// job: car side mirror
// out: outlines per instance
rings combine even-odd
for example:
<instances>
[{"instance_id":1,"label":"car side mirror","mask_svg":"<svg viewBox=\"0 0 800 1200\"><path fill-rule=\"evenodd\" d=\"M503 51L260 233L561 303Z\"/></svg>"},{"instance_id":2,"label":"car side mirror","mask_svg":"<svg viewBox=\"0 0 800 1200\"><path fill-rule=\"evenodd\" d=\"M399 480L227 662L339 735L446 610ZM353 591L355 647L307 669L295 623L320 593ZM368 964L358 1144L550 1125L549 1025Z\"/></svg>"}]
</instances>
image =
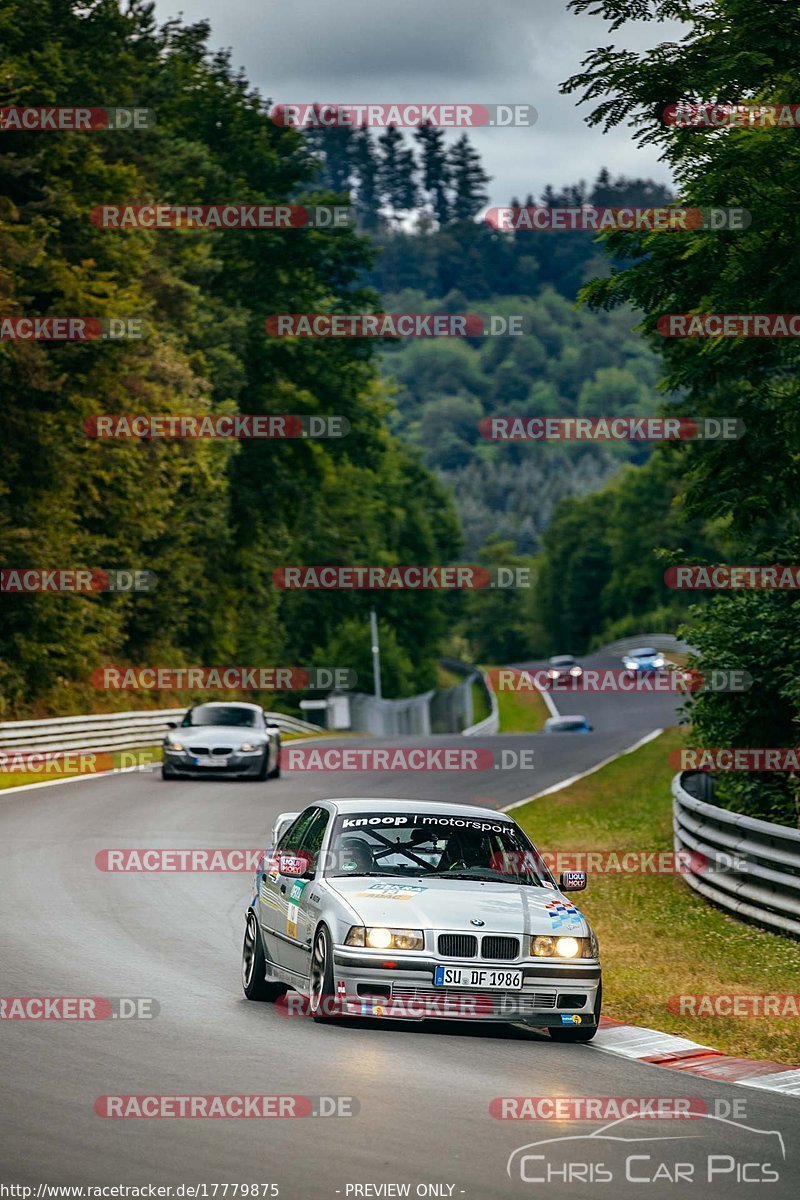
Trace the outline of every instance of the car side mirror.
<instances>
[{"instance_id":1,"label":"car side mirror","mask_svg":"<svg viewBox=\"0 0 800 1200\"><path fill-rule=\"evenodd\" d=\"M171 720L166 722L168 728L175 728L179 726L179 722L175 720Z\"/></svg>"},{"instance_id":2,"label":"car side mirror","mask_svg":"<svg viewBox=\"0 0 800 1200\"><path fill-rule=\"evenodd\" d=\"M266 720L266 727L269 728L280 729L279 723L271 720Z\"/></svg>"},{"instance_id":3,"label":"car side mirror","mask_svg":"<svg viewBox=\"0 0 800 1200\"><path fill-rule=\"evenodd\" d=\"M575 871L561 873L559 880L559 887L562 892L586 890L587 882L587 876L585 872Z\"/></svg>"}]
</instances>

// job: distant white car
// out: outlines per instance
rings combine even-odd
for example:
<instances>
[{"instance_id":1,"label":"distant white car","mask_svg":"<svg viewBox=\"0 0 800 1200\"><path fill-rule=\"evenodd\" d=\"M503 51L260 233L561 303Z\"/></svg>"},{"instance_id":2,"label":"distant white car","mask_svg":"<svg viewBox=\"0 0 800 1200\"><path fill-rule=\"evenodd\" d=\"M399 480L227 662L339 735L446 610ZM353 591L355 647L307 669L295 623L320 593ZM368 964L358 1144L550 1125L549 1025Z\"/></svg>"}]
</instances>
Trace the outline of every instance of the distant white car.
<instances>
[{"instance_id":1,"label":"distant white car","mask_svg":"<svg viewBox=\"0 0 800 1200\"><path fill-rule=\"evenodd\" d=\"M667 663L663 654L655 648L650 647L635 648L625 654L622 660L626 669L638 672L650 672L663 669Z\"/></svg>"},{"instance_id":2,"label":"distant white car","mask_svg":"<svg viewBox=\"0 0 800 1200\"><path fill-rule=\"evenodd\" d=\"M546 719L544 727L545 733L587 733L593 731L593 727L585 716L579 715L561 715Z\"/></svg>"},{"instance_id":3,"label":"distant white car","mask_svg":"<svg viewBox=\"0 0 800 1200\"><path fill-rule=\"evenodd\" d=\"M556 882L532 843L510 816L486 808L405 800L339 799L316 802L299 814L281 814L276 823L277 843L265 856L247 914L242 965L244 994L251 1000L279 999L290 987L308 998L310 1013L317 1020L340 1015L384 1018L504 1021L547 1028L558 1041L589 1041L596 1033L601 1007L601 970L597 940L587 920L563 893L585 888L585 873L566 873Z\"/></svg>"}]
</instances>

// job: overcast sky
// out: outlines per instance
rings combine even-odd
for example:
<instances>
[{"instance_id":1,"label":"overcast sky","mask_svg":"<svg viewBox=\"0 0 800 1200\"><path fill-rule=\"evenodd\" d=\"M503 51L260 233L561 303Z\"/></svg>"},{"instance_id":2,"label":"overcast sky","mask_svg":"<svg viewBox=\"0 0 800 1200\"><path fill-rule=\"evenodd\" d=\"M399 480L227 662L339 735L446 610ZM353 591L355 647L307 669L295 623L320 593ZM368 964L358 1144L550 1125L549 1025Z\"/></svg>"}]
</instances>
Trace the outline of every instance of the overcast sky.
<instances>
[{"instance_id":1,"label":"overcast sky","mask_svg":"<svg viewBox=\"0 0 800 1200\"><path fill-rule=\"evenodd\" d=\"M187 21L210 19L213 45L231 47L234 66L243 66L250 80L273 102L409 102L530 103L539 111L534 128L475 130L470 136L491 176L491 203L507 203L512 196L539 195L546 182L562 186L580 179L593 180L603 165L616 174L644 176L668 183L670 174L652 149L638 150L625 128L606 135L587 127L573 97L559 96L559 83L578 70L587 50L611 43L638 50L681 35L678 23L633 23L612 37L602 19L567 12L567 0L406 0L395 4L376 0L156 0L159 19L182 14Z\"/></svg>"}]
</instances>

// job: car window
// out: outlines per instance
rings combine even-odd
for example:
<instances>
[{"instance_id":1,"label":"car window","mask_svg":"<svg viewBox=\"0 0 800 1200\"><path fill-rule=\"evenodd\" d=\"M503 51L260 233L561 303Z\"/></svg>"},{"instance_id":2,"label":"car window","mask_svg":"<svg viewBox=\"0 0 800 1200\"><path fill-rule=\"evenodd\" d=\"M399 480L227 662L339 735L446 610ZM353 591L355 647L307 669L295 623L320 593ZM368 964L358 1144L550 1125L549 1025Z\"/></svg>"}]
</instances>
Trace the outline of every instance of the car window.
<instances>
[{"instance_id":1,"label":"car window","mask_svg":"<svg viewBox=\"0 0 800 1200\"><path fill-rule=\"evenodd\" d=\"M219 726L254 727L256 723L256 715L255 710L237 706L223 706L201 705L188 711L182 721L182 726Z\"/></svg>"},{"instance_id":2,"label":"car window","mask_svg":"<svg viewBox=\"0 0 800 1200\"><path fill-rule=\"evenodd\" d=\"M310 870L314 869L318 858L330 816L329 812L324 809L318 809L302 837L299 849L304 854L310 858Z\"/></svg>"},{"instance_id":3,"label":"car window","mask_svg":"<svg viewBox=\"0 0 800 1200\"><path fill-rule=\"evenodd\" d=\"M315 818L321 810L314 806L304 810L284 834L280 840L277 848L281 851L296 852L300 849L301 843Z\"/></svg>"}]
</instances>

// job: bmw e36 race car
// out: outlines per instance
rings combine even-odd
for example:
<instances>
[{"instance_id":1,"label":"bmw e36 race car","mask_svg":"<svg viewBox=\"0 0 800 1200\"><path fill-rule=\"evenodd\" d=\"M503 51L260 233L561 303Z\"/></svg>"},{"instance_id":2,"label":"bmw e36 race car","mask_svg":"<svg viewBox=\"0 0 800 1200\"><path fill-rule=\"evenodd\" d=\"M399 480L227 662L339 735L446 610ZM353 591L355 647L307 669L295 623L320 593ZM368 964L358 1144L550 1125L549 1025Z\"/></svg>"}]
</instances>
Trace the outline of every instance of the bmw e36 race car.
<instances>
[{"instance_id":1,"label":"bmw e36 race car","mask_svg":"<svg viewBox=\"0 0 800 1200\"><path fill-rule=\"evenodd\" d=\"M336 1016L501 1021L546 1028L557 1041L590 1041L600 1019L602 986L598 942L587 920L564 893L585 888L585 873L566 872L557 883L531 841L508 815L479 807L401 800L339 799L318 801L299 813L280 814L275 824L273 846L262 859L247 912L242 965L244 993L251 1000L278 1000L291 988L305 998L311 1016L320 1021Z\"/></svg>"}]
</instances>

